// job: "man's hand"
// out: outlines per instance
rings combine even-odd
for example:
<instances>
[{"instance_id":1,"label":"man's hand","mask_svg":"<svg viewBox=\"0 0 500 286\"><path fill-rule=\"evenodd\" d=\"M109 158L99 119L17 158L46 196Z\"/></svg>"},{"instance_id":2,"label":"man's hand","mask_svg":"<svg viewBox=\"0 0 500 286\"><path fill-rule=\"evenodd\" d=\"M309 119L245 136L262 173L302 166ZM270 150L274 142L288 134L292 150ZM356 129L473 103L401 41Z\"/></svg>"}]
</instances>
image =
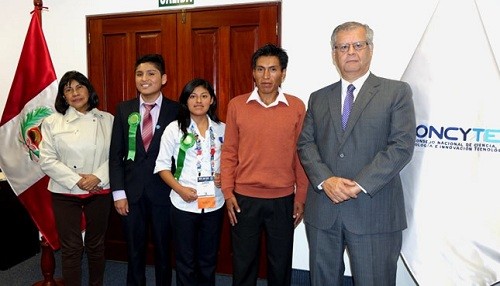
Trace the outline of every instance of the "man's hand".
<instances>
[{"instance_id":1,"label":"man's hand","mask_svg":"<svg viewBox=\"0 0 500 286\"><path fill-rule=\"evenodd\" d=\"M294 219L294 227L295 227L302 221L304 212L304 205L303 203L295 202L294 205L293 217Z\"/></svg>"},{"instance_id":2,"label":"man's hand","mask_svg":"<svg viewBox=\"0 0 500 286\"><path fill-rule=\"evenodd\" d=\"M125 199L121 199L114 202L114 205L116 210L121 216L125 216L128 215L129 209L128 205L128 201L125 197Z\"/></svg>"},{"instance_id":3,"label":"man's hand","mask_svg":"<svg viewBox=\"0 0 500 286\"><path fill-rule=\"evenodd\" d=\"M242 212L241 211L237 202L236 198L233 195L233 197L226 199L226 207L228 211L229 220L231 225L234 226L237 222L237 218L236 213Z\"/></svg>"},{"instance_id":4,"label":"man's hand","mask_svg":"<svg viewBox=\"0 0 500 286\"><path fill-rule=\"evenodd\" d=\"M331 177L323 182L322 187L326 194L333 202L337 204L348 200L357 198L357 194L361 191L361 188L352 180L344 178L338 177Z\"/></svg>"}]
</instances>

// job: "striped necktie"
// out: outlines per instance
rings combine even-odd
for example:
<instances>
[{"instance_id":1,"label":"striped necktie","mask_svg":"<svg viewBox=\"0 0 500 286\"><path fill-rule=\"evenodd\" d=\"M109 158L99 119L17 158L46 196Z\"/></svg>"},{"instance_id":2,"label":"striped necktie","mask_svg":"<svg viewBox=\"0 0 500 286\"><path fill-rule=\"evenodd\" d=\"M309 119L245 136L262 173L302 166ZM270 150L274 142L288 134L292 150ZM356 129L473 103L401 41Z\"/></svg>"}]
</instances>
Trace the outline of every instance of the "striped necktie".
<instances>
[{"instance_id":1,"label":"striped necktie","mask_svg":"<svg viewBox=\"0 0 500 286\"><path fill-rule=\"evenodd\" d=\"M142 129L142 133L141 133L144 146L145 150L147 151L151 142L153 135L153 123L151 113L152 107L153 109L156 104L144 104L145 109L143 123Z\"/></svg>"}]
</instances>

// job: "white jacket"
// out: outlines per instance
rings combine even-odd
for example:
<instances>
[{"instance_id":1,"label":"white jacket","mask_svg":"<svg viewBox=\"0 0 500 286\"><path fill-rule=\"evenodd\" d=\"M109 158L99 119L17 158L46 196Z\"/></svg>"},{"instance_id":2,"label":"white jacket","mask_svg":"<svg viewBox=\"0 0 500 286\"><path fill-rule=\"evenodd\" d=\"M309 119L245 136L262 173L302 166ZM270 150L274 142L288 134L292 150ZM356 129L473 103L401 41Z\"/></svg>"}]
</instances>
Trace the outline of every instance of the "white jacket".
<instances>
[{"instance_id":1,"label":"white jacket","mask_svg":"<svg viewBox=\"0 0 500 286\"><path fill-rule=\"evenodd\" d=\"M51 192L77 195L89 193L80 189L76 184L81 178L80 174L93 174L101 180L100 186L105 189L109 189L109 168L108 163L113 117L110 113L104 112L95 108L85 114L80 113L70 106L65 115L56 112L45 118L41 125L42 139L39 147L40 153L39 163L42 169L50 178L48 188Z\"/></svg>"}]
</instances>

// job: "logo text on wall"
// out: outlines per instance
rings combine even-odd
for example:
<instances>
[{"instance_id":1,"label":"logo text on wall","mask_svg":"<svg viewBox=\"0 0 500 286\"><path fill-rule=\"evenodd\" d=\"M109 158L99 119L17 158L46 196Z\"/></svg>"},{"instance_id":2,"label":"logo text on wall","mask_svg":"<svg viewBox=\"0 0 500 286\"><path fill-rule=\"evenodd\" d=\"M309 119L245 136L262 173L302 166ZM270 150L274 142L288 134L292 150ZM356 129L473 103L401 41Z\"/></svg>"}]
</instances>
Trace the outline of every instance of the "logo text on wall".
<instances>
[{"instance_id":1,"label":"logo text on wall","mask_svg":"<svg viewBox=\"0 0 500 286\"><path fill-rule=\"evenodd\" d=\"M417 126L416 131L416 137L415 147L425 148L444 149L460 151L490 152L495 153L500 153L500 129L494 128L496 129L477 127L442 126L440 126L422 124Z\"/></svg>"},{"instance_id":2,"label":"logo text on wall","mask_svg":"<svg viewBox=\"0 0 500 286\"><path fill-rule=\"evenodd\" d=\"M190 5L194 4L194 0L159 0L159 7L171 6L186 5Z\"/></svg>"}]
</instances>

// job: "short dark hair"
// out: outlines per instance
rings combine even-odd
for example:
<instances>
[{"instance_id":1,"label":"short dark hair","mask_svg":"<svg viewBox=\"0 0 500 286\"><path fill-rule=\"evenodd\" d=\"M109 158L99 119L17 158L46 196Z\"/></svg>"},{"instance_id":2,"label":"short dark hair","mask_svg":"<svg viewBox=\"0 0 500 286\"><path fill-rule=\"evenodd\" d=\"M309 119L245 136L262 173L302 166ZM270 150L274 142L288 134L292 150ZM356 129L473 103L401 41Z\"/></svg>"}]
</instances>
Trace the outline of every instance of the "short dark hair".
<instances>
[{"instance_id":1,"label":"short dark hair","mask_svg":"<svg viewBox=\"0 0 500 286\"><path fill-rule=\"evenodd\" d=\"M283 70L287 68L288 60L288 56L285 50L273 44L269 43L261 47L256 51L254 53L252 57L252 69L255 69L258 58L259 58L263 56L274 56L278 57L280 64L281 69Z\"/></svg>"},{"instance_id":2,"label":"short dark hair","mask_svg":"<svg viewBox=\"0 0 500 286\"><path fill-rule=\"evenodd\" d=\"M137 59L137 60L134 67L136 70L138 66L143 63L150 63L152 64L160 71L161 75L165 74L166 72L164 59L163 59L162 55L158 54L146 54Z\"/></svg>"},{"instance_id":3,"label":"short dark hair","mask_svg":"<svg viewBox=\"0 0 500 286\"><path fill-rule=\"evenodd\" d=\"M221 122L220 121L216 114L217 104L217 98L214 90L210 82L204 79L200 78L194 78L185 85L179 97L180 108L177 117L179 127L185 136L187 133L187 129L191 122L190 116L190 112L188 107L187 102L190 96L196 88L201 86L206 89L209 93L213 101L210 106L207 113L211 120L217 123Z\"/></svg>"},{"instance_id":4,"label":"short dark hair","mask_svg":"<svg viewBox=\"0 0 500 286\"><path fill-rule=\"evenodd\" d=\"M86 87L88 91L89 95L87 112L98 106L99 101L98 96L95 90L90 81L86 76L81 73L77 71L67 71L63 76L60 81L58 86L58 90L55 102L55 107L56 111L64 115L69 107L69 105L64 96L64 90L73 80Z\"/></svg>"}]
</instances>

